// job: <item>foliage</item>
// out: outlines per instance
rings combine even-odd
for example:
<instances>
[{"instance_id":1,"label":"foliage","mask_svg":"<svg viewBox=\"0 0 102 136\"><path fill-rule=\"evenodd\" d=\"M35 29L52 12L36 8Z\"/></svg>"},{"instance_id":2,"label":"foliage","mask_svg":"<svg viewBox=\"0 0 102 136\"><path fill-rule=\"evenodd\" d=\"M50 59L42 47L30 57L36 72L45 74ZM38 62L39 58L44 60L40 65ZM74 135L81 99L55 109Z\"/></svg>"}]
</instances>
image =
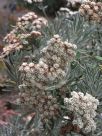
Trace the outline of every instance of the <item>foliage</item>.
<instances>
[{"instance_id":1,"label":"foliage","mask_svg":"<svg viewBox=\"0 0 102 136\"><path fill-rule=\"evenodd\" d=\"M28 104L24 106L24 101L20 103L24 110L22 114L30 110L30 113L35 113L35 115L27 125L20 129L20 134L14 132L10 133L17 130L17 126L14 127L16 128L9 131L7 127L7 136L19 135L20 136L30 136L32 128L38 132L37 135L42 136L88 136L101 136L102 132L102 115L101 117L102 109L102 71L100 68L102 61L102 32L101 23L95 22L89 22L77 12L76 14L67 16L63 15L57 16L53 19L50 19L46 16L48 23L40 29L41 35L36 42L36 38L32 38L32 40L28 40L27 38L23 39L28 42L27 46L35 48L25 48L17 51L11 52L5 57L3 58L8 71L9 75L17 88L20 87L20 94L27 95L29 91L31 93L27 100ZM70 63L70 71L65 80L64 84L59 86L52 86L45 89L36 86L34 81L37 81L37 79L33 79L34 74L35 74L36 76L37 72L32 74L31 76L28 71L25 75L24 71L19 72L19 68L23 62L27 62L27 66L31 62L35 65L39 64L39 59L43 58L47 56L48 51L52 51L52 57L55 52L49 49L49 46L48 41L55 35L60 36L62 41L66 41L73 45L77 45L77 49L75 51L75 57ZM64 104L64 98L70 98L71 94L73 91L85 93L89 93L90 94L99 100L99 105L97 109L97 114L95 118L95 122L97 123L97 127L96 131L86 134L77 126L73 126L72 122L73 118L73 113L67 110ZM38 102L42 99L42 96L44 92L43 98L46 108L49 101L50 105L51 104L47 97L51 96L49 97L52 103L52 99L57 100L57 106L60 110L58 116L53 118L41 118L45 112L44 109L41 115L38 109L42 104ZM35 105L29 104L29 100L32 96L34 102L38 101L37 109ZM39 9L38 5L35 5L35 3L31 4L30 5L26 3L27 7L34 8L33 6L35 6ZM41 52L44 48L48 50L44 56ZM51 3L47 1L44 1L44 4L49 3L48 8ZM40 8L45 8L44 5L40 5ZM30 29L25 29L28 34ZM22 34L22 31L16 31ZM36 136L35 131L34 132L33 136ZM66 55L65 52L61 56ZM31 80L27 80L29 76ZM1 131L2 134L6 132ZM35 95L36 92L39 95ZM25 70L29 70L28 66L27 69ZM71 47L70 54L72 50ZM60 51L56 53L58 54L59 53ZM19 124L17 121L17 125ZM30 28L30 26L27 27ZM46 96L46 101L45 99ZM29 125L29 130L28 128ZM56 4L55 5L56 8Z\"/></svg>"}]
</instances>

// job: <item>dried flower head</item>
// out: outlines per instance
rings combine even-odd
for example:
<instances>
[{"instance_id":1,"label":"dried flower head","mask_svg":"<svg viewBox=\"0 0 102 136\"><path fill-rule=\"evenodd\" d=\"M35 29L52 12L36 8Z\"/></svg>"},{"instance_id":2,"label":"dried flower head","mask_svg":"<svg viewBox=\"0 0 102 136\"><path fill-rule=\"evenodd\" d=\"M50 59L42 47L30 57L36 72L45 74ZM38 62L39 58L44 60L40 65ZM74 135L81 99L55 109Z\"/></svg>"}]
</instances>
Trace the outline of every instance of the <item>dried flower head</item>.
<instances>
[{"instance_id":1,"label":"dried flower head","mask_svg":"<svg viewBox=\"0 0 102 136\"><path fill-rule=\"evenodd\" d=\"M31 63L26 65L27 66L23 65L20 68L21 72L22 70L25 74L26 72L26 78L30 81L32 85L35 85L39 87L40 88L44 88L44 89L51 86L55 86L59 84L60 84L61 81L65 80L70 68L70 62L74 59L76 52L75 54L76 45L66 42L68 41L63 42L60 37L59 35L54 35L54 37L47 42L47 46L41 50L42 57L40 59L38 63L38 64Z\"/></svg>"},{"instance_id":2,"label":"dried flower head","mask_svg":"<svg viewBox=\"0 0 102 136\"><path fill-rule=\"evenodd\" d=\"M47 23L46 19L41 17L38 17L34 12L30 12L26 14L21 17L19 17L16 25L14 29L8 34L6 36L4 39L4 41L6 45L4 48L2 53L1 56L4 57L8 55L12 52L14 52L20 50L20 49L28 47L29 44L32 44L28 42L30 42L30 40L33 41L30 39L36 39L42 35L41 33L41 29L43 25L44 27Z\"/></svg>"},{"instance_id":3,"label":"dried flower head","mask_svg":"<svg viewBox=\"0 0 102 136\"><path fill-rule=\"evenodd\" d=\"M58 102L57 104L57 99L52 96L49 92L43 90L39 90L41 89L35 87L33 88L30 86L25 85L27 84L22 84L20 87L19 85L20 89L19 97L18 101L21 106L25 108L27 105L29 109L27 110L33 109L38 111L40 115L41 119L43 123L47 123L45 122L48 121L48 120L53 118L54 120L57 116L58 118L60 108L59 107Z\"/></svg>"},{"instance_id":4,"label":"dried flower head","mask_svg":"<svg viewBox=\"0 0 102 136\"><path fill-rule=\"evenodd\" d=\"M28 30L30 30L35 31L33 30L37 31L40 30L42 26L47 24L47 20L46 19L42 17L38 17L35 13L36 12L28 12L27 14L23 15L23 16L18 18L17 24L16 24L19 29L24 30L22 29Z\"/></svg>"},{"instance_id":5,"label":"dried flower head","mask_svg":"<svg viewBox=\"0 0 102 136\"><path fill-rule=\"evenodd\" d=\"M94 2L88 1L90 2L87 2L81 5L80 9L79 10L79 11L81 15L86 17L88 20L100 22L102 21L102 2L96 2L98 3Z\"/></svg>"}]
</instances>

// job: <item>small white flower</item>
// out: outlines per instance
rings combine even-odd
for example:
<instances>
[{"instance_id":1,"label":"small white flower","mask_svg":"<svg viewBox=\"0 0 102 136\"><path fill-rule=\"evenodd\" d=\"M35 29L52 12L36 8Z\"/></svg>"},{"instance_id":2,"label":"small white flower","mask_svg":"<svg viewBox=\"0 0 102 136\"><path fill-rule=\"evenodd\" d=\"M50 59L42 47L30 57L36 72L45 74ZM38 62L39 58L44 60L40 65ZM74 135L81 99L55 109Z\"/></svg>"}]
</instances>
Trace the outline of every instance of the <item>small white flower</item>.
<instances>
[{"instance_id":1,"label":"small white flower","mask_svg":"<svg viewBox=\"0 0 102 136\"><path fill-rule=\"evenodd\" d=\"M31 67L27 66L25 67L24 68L25 73L26 72L30 72L30 68Z\"/></svg>"},{"instance_id":2,"label":"small white flower","mask_svg":"<svg viewBox=\"0 0 102 136\"><path fill-rule=\"evenodd\" d=\"M69 101L69 99L68 98L64 98L64 103L68 103Z\"/></svg>"},{"instance_id":3,"label":"small white flower","mask_svg":"<svg viewBox=\"0 0 102 136\"><path fill-rule=\"evenodd\" d=\"M39 65L43 67L45 64L41 59L39 62Z\"/></svg>"},{"instance_id":4,"label":"small white flower","mask_svg":"<svg viewBox=\"0 0 102 136\"><path fill-rule=\"evenodd\" d=\"M54 36L55 39L59 39L61 37L57 34L55 35Z\"/></svg>"},{"instance_id":5,"label":"small white flower","mask_svg":"<svg viewBox=\"0 0 102 136\"><path fill-rule=\"evenodd\" d=\"M22 67L21 65L19 68L19 71L23 71L24 69L23 65Z\"/></svg>"},{"instance_id":6,"label":"small white flower","mask_svg":"<svg viewBox=\"0 0 102 136\"><path fill-rule=\"evenodd\" d=\"M24 67L28 65L28 64L29 63L26 62L22 63L22 67L23 65Z\"/></svg>"},{"instance_id":7,"label":"small white flower","mask_svg":"<svg viewBox=\"0 0 102 136\"><path fill-rule=\"evenodd\" d=\"M29 63L29 67L34 67L36 65L33 63Z\"/></svg>"},{"instance_id":8,"label":"small white flower","mask_svg":"<svg viewBox=\"0 0 102 136\"><path fill-rule=\"evenodd\" d=\"M24 0L27 2L31 4L32 4L32 0Z\"/></svg>"},{"instance_id":9,"label":"small white flower","mask_svg":"<svg viewBox=\"0 0 102 136\"><path fill-rule=\"evenodd\" d=\"M67 120L71 119L67 116L62 117Z\"/></svg>"},{"instance_id":10,"label":"small white flower","mask_svg":"<svg viewBox=\"0 0 102 136\"><path fill-rule=\"evenodd\" d=\"M58 67L59 69L59 64L56 63L52 66L57 69Z\"/></svg>"}]
</instances>

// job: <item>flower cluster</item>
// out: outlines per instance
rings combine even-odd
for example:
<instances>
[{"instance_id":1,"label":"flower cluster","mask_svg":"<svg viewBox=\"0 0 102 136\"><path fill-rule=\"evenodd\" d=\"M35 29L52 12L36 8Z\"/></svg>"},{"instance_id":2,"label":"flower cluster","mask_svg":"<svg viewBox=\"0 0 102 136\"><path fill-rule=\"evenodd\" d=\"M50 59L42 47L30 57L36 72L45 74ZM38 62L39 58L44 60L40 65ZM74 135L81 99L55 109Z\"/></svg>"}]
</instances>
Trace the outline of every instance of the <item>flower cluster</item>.
<instances>
[{"instance_id":1,"label":"flower cluster","mask_svg":"<svg viewBox=\"0 0 102 136\"><path fill-rule=\"evenodd\" d=\"M46 87L50 86L57 85L64 79L66 79L66 77L68 74L70 67L70 63L73 59L75 57L75 53L76 45L66 42L68 41L63 42L60 37L59 35L54 35L54 37L47 42L47 46L41 50L41 54L42 56L39 60L38 64L31 63L27 64L28 63L23 63L19 69L19 70L24 72L25 73L28 80L34 85L35 82L35 85L42 88L42 87Z\"/></svg>"},{"instance_id":2,"label":"flower cluster","mask_svg":"<svg viewBox=\"0 0 102 136\"><path fill-rule=\"evenodd\" d=\"M8 35L7 33L6 37L4 39L4 40L7 45L8 46L6 46L3 48L2 57L8 55L10 54L8 53L15 51L15 50L19 50L23 48L23 46L20 40L16 35L16 33L15 35L16 30L11 31Z\"/></svg>"},{"instance_id":3,"label":"flower cluster","mask_svg":"<svg viewBox=\"0 0 102 136\"><path fill-rule=\"evenodd\" d=\"M88 1L90 2L87 2L81 5L80 9L79 10L79 11L82 16L84 16L89 20L100 22L102 21L102 3L100 2L96 2L98 3L94 2Z\"/></svg>"},{"instance_id":4,"label":"flower cluster","mask_svg":"<svg viewBox=\"0 0 102 136\"><path fill-rule=\"evenodd\" d=\"M19 97L18 101L21 106L25 108L25 106L28 106L29 109L27 110L33 109L38 111L42 120L43 123L47 122L48 120L52 118L55 119L56 119L56 118L59 114L59 110L60 110L59 106L57 102L57 99L51 95L48 91L40 90L40 89L35 87L33 88L30 86L26 86L26 84L24 84L20 86L20 90Z\"/></svg>"},{"instance_id":5,"label":"flower cluster","mask_svg":"<svg viewBox=\"0 0 102 136\"><path fill-rule=\"evenodd\" d=\"M32 32L34 30L36 30L36 31L41 29L42 26L47 24L47 20L46 19L42 17L38 17L34 12L28 12L27 14L23 15L23 16L18 18L17 25L18 28L23 29L25 28L25 30L30 30L31 28Z\"/></svg>"},{"instance_id":6,"label":"flower cluster","mask_svg":"<svg viewBox=\"0 0 102 136\"><path fill-rule=\"evenodd\" d=\"M5 43L10 44L19 43L19 40L16 35L16 29L13 29L10 33L5 36L4 39Z\"/></svg>"},{"instance_id":7,"label":"flower cluster","mask_svg":"<svg viewBox=\"0 0 102 136\"><path fill-rule=\"evenodd\" d=\"M99 101L94 97L87 93L86 94L85 96L82 92L73 92L71 93L72 97L70 98L66 98L65 97L64 102L68 109L69 110L72 112L73 112L73 117L74 115L73 122L72 121L73 125L76 125L85 133L93 132L96 128L96 124L94 120L94 119L96 115L97 106L99 105Z\"/></svg>"},{"instance_id":8,"label":"flower cluster","mask_svg":"<svg viewBox=\"0 0 102 136\"><path fill-rule=\"evenodd\" d=\"M16 25L14 29L8 34L6 36L4 39L4 41L7 46L6 45L3 49L2 57L4 57L8 55L12 52L14 52L23 48L23 47L27 47L25 46L32 43L29 43L29 39L34 39L34 38L36 39L43 34L41 34L41 29L43 25L44 27L47 23L46 19L39 17L33 12L30 12L26 14L21 17L19 17ZM25 41L27 42L24 42Z\"/></svg>"},{"instance_id":9,"label":"flower cluster","mask_svg":"<svg viewBox=\"0 0 102 136\"><path fill-rule=\"evenodd\" d=\"M48 91L49 87L56 86L57 83L58 88L60 84L63 79L67 79L65 78L67 75L69 70L69 66L70 62L74 59L75 55L75 51L76 45L70 44L72 43L64 42L62 41L59 35L54 35L54 37L50 39L47 43L47 46L41 50L41 56L42 56L39 60L37 64L33 63L34 62L29 63L29 64L25 62L21 65L19 69L22 73L23 76L24 74L24 79L27 78L25 79L27 80L23 80L23 84L21 86L23 86L23 90L22 87L21 88L20 95L19 93L20 98L19 100L21 105L28 105L37 109L39 112L43 121L45 122L49 119L54 118L59 115L59 109L60 111L56 98L52 96L52 94Z\"/></svg>"}]
</instances>

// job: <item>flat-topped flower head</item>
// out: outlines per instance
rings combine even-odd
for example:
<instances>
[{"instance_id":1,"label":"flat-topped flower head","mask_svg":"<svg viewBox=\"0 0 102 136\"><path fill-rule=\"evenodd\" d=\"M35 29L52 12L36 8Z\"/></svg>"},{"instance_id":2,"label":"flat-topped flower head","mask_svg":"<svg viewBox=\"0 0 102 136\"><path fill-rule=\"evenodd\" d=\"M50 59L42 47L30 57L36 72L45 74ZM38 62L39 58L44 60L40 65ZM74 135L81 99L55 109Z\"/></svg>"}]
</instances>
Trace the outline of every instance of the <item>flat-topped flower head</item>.
<instances>
[{"instance_id":1,"label":"flat-topped flower head","mask_svg":"<svg viewBox=\"0 0 102 136\"><path fill-rule=\"evenodd\" d=\"M93 2L89 1L81 5L80 9L79 10L80 14L90 21L101 22L102 22L102 2L95 2L91 1Z\"/></svg>"},{"instance_id":2,"label":"flat-topped flower head","mask_svg":"<svg viewBox=\"0 0 102 136\"><path fill-rule=\"evenodd\" d=\"M74 118L72 123L74 124L72 125L78 125L80 129L82 129L83 132L88 133L94 131L96 128L96 124L94 120L94 119L96 115L97 106L99 105L99 100L94 97L91 95L87 93L86 94L85 96L82 92L75 92L75 91L71 93L71 96L73 97L69 98L64 98L64 102L66 106L69 111L73 112Z\"/></svg>"}]
</instances>

